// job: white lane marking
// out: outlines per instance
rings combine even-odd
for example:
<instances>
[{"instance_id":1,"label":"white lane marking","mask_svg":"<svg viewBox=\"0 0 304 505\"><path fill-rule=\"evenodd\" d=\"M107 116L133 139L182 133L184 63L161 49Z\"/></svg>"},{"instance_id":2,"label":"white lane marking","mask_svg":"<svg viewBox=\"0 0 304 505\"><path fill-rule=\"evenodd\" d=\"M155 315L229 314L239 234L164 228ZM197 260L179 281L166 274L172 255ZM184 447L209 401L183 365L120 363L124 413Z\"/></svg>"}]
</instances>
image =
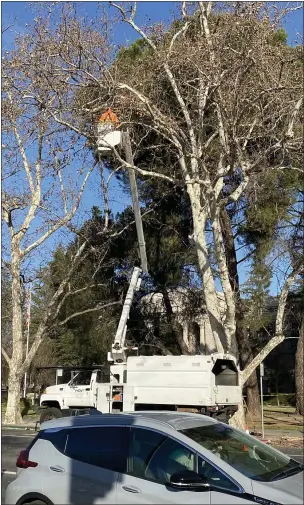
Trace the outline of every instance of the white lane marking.
<instances>
[{"instance_id":1,"label":"white lane marking","mask_svg":"<svg viewBox=\"0 0 304 505\"><path fill-rule=\"evenodd\" d=\"M4 470L5 471L1 471L1 474L4 475L16 475L16 472Z\"/></svg>"}]
</instances>

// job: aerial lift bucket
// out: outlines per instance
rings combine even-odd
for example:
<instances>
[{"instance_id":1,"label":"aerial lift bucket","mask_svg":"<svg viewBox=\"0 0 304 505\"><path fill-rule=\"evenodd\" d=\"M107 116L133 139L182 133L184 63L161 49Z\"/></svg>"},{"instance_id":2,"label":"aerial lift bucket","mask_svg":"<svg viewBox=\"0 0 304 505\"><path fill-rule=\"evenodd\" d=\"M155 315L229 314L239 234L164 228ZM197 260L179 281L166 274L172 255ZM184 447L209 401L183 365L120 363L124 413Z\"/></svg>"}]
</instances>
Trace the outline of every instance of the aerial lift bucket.
<instances>
[{"instance_id":1,"label":"aerial lift bucket","mask_svg":"<svg viewBox=\"0 0 304 505\"><path fill-rule=\"evenodd\" d=\"M121 142L121 133L118 129L119 125L118 119L116 114L109 108L101 115L97 125L97 145L98 151L104 155L111 154L112 152L112 148L120 144Z\"/></svg>"}]
</instances>

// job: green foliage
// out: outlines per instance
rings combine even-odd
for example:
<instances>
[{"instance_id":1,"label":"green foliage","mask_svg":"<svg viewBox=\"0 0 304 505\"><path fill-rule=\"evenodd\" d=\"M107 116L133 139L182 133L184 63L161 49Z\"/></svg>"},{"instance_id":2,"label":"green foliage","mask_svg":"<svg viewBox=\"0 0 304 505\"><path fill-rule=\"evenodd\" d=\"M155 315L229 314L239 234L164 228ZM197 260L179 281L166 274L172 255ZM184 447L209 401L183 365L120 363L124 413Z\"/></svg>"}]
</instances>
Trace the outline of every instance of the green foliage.
<instances>
[{"instance_id":1,"label":"green foliage","mask_svg":"<svg viewBox=\"0 0 304 505\"><path fill-rule=\"evenodd\" d=\"M87 254L79 264L77 269L70 282L68 294L63 294L65 300L56 319L56 326L50 331L49 335L55 343L55 353L57 357L57 362L64 365L92 365L93 362L100 363L104 361L116 328L121 306L115 305L102 309L102 305L120 300L121 292L126 287L115 282L115 269L119 263L115 255L115 243L107 240L105 236L98 234L104 225L104 218L98 207L93 207L92 216L83 226L79 233L85 236L88 242ZM53 254L53 258L44 273L44 279L43 296L49 299L58 288L67 271L71 266L72 254L75 250L76 243L72 243L66 248L59 246ZM112 219L110 225L116 227ZM98 307L96 311L87 310Z\"/></svg>"},{"instance_id":2,"label":"green foliage","mask_svg":"<svg viewBox=\"0 0 304 505\"><path fill-rule=\"evenodd\" d=\"M274 44L282 44L287 45L288 35L285 29L281 28L279 28L273 35L272 41L270 41Z\"/></svg>"},{"instance_id":3,"label":"green foliage","mask_svg":"<svg viewBox=\"0 0 304 505\"><path fill-rule=\"evenodd\" d=\"M257 176L253 182L247 193L247 203L245 213L246 223L240 228L240 234L246 242L252 244L256 249L260 249L262 255L267 254L276 236L277 224L287 217L287 211L296 199L298 179L296 172L289 171L272 172L268 171Z\"/></svg>"},{"instance_id":4,"label":"green foliage","mask_svg":"<svg viewBox=\"0 0 304 505\"><path fill-rule=\"evenodd\" d=\"M257 176L248 190L245 196L246 207L244 212L245 222L239 229L239 240L252 251L252 259L250 275L243 291L250 301L250 309L247 314L247 324L252 333L252 338L256 339L260 329L268 325L271 319L267 311L267 303L272 275L272 268L266 260L279 234L279 226L286 220L289 209L296 199L297 193L298 176L292 171L270 172L268 171Z\"/></svg>"},{"instance_id":5,"label":"green foliage","mask_svg":"<svg viewBox=\"0 0 304 505\"><path fill-rule=\"evenodd\" d=\"M132 66L135 62L141 58L144 58L147 53L151 51L150 47L144 39L140 38L135 40L134 42L127 47L122 47L117 54L116 62L119 66L122 65L128 66L128 65Z\"/></svg>"}]
</instances>

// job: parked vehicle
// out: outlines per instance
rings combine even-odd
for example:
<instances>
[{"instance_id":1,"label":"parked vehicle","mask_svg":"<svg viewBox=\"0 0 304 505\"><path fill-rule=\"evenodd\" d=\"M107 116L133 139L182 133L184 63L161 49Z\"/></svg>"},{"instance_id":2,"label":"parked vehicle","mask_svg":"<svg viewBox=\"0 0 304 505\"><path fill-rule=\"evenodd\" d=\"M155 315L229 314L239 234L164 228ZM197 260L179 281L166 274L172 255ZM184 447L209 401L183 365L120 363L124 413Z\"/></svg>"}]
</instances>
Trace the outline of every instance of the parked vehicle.
<instances>
[{"instance_id":1,"label":"parked vehicle","mask_svg":"<svg viewBox=\"0 0 304 505\"><path fill-rule=\"evenodd\" d=\"M209 417L196 414L158 411L88 416L68 417L46 422L41 426L41 430L26 450L21 452L17 461L17 478L7 487L6 504L24 505L30 503L38 505L81 504L188 504L257 504L270 505L303 503L303 466L289 457L246 434Z\"/></svg>"},{"instance_id":2,"label":"parked vehicle","mask_svg":"<svg viewBox=\"0 0 304 505\"><path fill-rule=\"evenodd\" d=\"M125 344L128 318L133 298L140 279L141 269L136 267L133 273L122 311L120 320L108 359L111 364L107 373L96 370L92 372L86 371L81 372L68 383L48 387L40 397L40 405L43 409L40 422L67 415L68 409L81 409L94 408L103 413L110 413L115 411L160 410L185 410L218 416L228 421L242 401L242 391L239 382L239 371L235 357L227 353L216 353L208 355L182 356L128 356Z\"/></svg>"},{"instance_id":3,"label":"parked vehicle","mask_svg":"<svg viewBox=\"0 0 304 505\"><path fill-rule=\"evenodd\" d=\"M68 415L68 409L84 410L90 408L94 408L103 413L123 411L152 410L187 410L220 417L226 421L237 409L238 405L242 400L241 388L239 384L239 373L235 360L231 355L217 353L212 355L180 356L130 356L125 363L111 365L109 372L105 374L105 370L86 371L80 372L67 384L54 385L47 388L40 398L40 404L42 409L40 422Z\"/></svg>"}]
</instances>

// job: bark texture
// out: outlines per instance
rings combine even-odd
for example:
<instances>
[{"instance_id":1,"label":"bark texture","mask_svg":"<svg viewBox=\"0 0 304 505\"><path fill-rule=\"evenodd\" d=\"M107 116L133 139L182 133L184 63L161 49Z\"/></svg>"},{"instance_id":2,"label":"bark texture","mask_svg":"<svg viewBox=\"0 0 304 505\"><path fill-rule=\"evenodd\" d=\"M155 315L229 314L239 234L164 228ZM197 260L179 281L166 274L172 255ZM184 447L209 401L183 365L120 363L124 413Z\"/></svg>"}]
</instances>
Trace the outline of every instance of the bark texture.
<instances>
[{"instance_id":1,"label":"bark texture","mask_svg":"<svg viewBox=\"0 0 304 505\"><path fill-rule=\"evenodd\" d=\"M208 216L199 207L199 196L194 194L194 191L188 188L192 209L195 246L197 251L198 261L201 273L204 289L204 294L207 311L214 339L218 352L224 352L224 349L228 351L229 343L229 338L226 334L221 322L221 318L218 306L218 300L210 262L206 240L205 231L206 221Z\"/></svg>"},{"instance_id":2,"label":"bark texture","mask_svg":"<svg viewBox=\"0 0 304 505\"><path fill-rule=\"evenodd\" d=\"M18 259L19 251L19 242L13 239L12 242L12 262L11 266L12 278L12 328L13 342L12 353L9 364L8 397L7 408L4 420L4 424L18 424L23 423L20 410L20 391L21 375L20 371L23 361L23 344L22 321L22 314L21 301L22 297L20 279L20 263Z\"/></svg>"},{"instance_id":3,"label":"bark texture","mask_svg":"<svg viewBox=\"0 0 304 505\"><path fill-rule=\"evenodd\" d=\"M225 207L221 209L221 224L224 242L226 256L229 273L229 277L233 292L235 293L236 323L236 338L238 349L241 368L244 370L247 366L252 361L253 357L249 336L245 322L245 308L240 293L240 286L237 266L238 266L232 227L230 218ZM257 374L255 369L245 384L246 392L246 401L248 409L252 415L258 415L260 412L260 401Z\"/></svg>"}]
</instances>

